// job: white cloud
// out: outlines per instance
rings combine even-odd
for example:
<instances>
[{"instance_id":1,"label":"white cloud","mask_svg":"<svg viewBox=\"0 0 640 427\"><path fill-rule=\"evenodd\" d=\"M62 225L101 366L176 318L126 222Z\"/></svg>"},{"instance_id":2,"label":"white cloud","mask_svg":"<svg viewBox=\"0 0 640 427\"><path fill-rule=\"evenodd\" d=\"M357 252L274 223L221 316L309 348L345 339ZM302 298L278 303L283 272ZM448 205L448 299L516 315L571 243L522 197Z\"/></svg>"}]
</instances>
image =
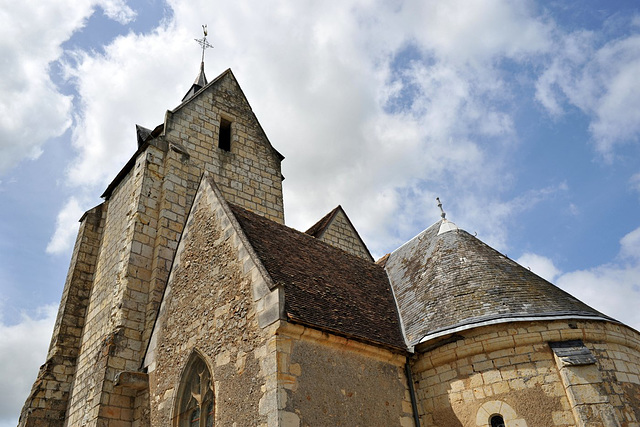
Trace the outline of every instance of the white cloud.
<instances>
[{"instance_id":1,"label":"white cloud","mask_svg":"<svg viewBox=\"0 0 640 427\"><path fill-rule=\"evenodd\" d=\"M515 261L526 268L530 268L535 273L549 282L553 282L561 272L554 264L552 260L543 256L531 253L525 253Z\"/></svg>"},{"instance_id":2,"label":"white cloud","mask_svg":"<svg viewBox=\"0 0 640 427\"><path fill-rule=\"evenodd\" d=\"M630 178L629 182L631 186L632 189L639 193L640 193L640 173L636 173Z\"/></svg>"},{"instance_id":3,"label":"white cloud","mask_svg":"<svg viewBox=\"0 0 640 427\"><path fill-rule=\"evenodd\" d=\"M44 363L57 312L54 306L39 307L34 316L23 314L19 323L11 325L0 323L0 376L0 393L3 397L0 401L0 425L16 425L18 416L37 374L39 366Z\"/></svg>"},{"instance_id":4,"label":"white cloud","mask_svg":"<svg viewBox=\"0 0 640 427\"><path fill-rule=\"evenodd\" d=\"M640 228L637 229L625 235L620 241L621 248L620 251L620 256L626 260L640 262Z\"/></svg>"},{"instance_id":5,"label":"white cloud","mask_svg":"<svg viewBox=\"0 0 640 427\"><path fill-rule=\"evenodd\" d=\"M199 28L201 21L209 23L209 38L216 48L206 53L209 77L231 65L263 125L277 149L296 162L284 162L287 223L302 229L341 202L353 218L359 218L359 227L375 251L384 241L393 241L397 229L380 230L404 207L395 202L379 204L380 200L397 201L398 194L408 191L423 193L426 185L450 179L455 186L472 186L479 191L503 185L502 158L487 154L497 145L508 145L515 141L512 114L507 107L494 106L510 99L510 87L494 65L503 58L517 59L549 48L548 26L533 17L529 7L500 1L475 6L466 2L409 2L398 9L386 2L355 2L334 7L312 2L243 5L242 1L223 4L214 10L203 3L173 1L173 21L149 34L120 36L101 53L76 52L73 62L66 63L68 76L76 83L82 101L73 130L73 142L79 153L69 171L69 183L84 188L106 184L135 150L134 122L150 127L162 122L165 109L176 106L197 72L198 49L186 28ZM414 43L420 60L399 65L393 62L397 54ZM406 86L412 90L405 110L389 110L389 104ZM438 218L425 211L423 222ZM431 208L433 193L424 203Z\"/></svg>"},{"instance_id":6,"label":"white cloud","mask_svg":"<svg viewBox=\"0 0 640 427\"><path fill-rule=\"evenodd\" d=\"M56 254L68 252L71 248L74 242L79 226L79 221L84 211L81 207L77 198L71 197L58 214L56 222L56 228L55 232L47 246L46 252L52 254Z\"/></svg>"},{"instance_id":7,"label":"white cloud","mask_svg":"<svg viewBox=\"0 0 640 427\"><path fill-rule=\"evenodd\" d=\"M640 313L633 301L640 301L640 227L625 235L620 241L620 250L618 256L610 262L588 269L563 273L554 265L552 260L542 255L526 253L516 261L526 267L531 267L532 271L553 282L561 288L592 307L640 331Z\"/></svg>"},{"instance_id":8,"label":"white cloud","mask_svg":"<svg viewBox=\"0 0 640 427\"><path fill-rule=\"evenodd\" d=\"M593 32L579 31L566 35L558 35L557 51L551 64L539 78L536 87L536 99L553 115L557 117L563 114L566 106L571 105L583 111L591 120L589 128L597 149L607 160L612 158L616 146L638 141L640 130L640 83L637 78L640 73L640 36L633 35L613 40L598 47L599 40Z\"/></svg>"},{"instance_id":9,"label":"white cloud","mask_svg":"<svg viewBox=\"0 0 640 427\"><path fill-rule=\"evenodd\" d=\"M100 3L105 15L111 19L118 22L122 24L126 24L132 21L136 18L136 13L127 5L125 0L101 0Z\"/></svg>"},{"instance_id":10,"label":"white cloud","mask_svg":"<svg viewBox=\"0 0 640 427\"><path fill-rule=\"evenodd\" d=\"M61 135L71 126L72 97L62 93L51 79L51 65L63 56L62 44L83 27L98 5L102 7L107 16L122 23L128 22L136 16L123 0L23 0L2 8L0 16L0 73L3 77L0 81L0 174L5 173L23 159L35 159L41 154L45 143L48 139Z\"/></svg>"},{"instance_id":11,"label":"white cloud","mask_svg":"<svg viewBox=\"0 0 640 427\"><path fill-rule=\"evenodd\" d=\"M457 63L470 61L484 63L501 57L518 58L525 54L537 53L547 51L551 43L551 26L540 19L532 19L536 14L534 3L525 1L516 3L500 0L491 0L480 3L471 3L466 1L428 2L408 2L403 5L397 24L405 26L410 25L417 39L426 49L435 51L437 55Z\"/></svg>"},{"instance_id":12,"label":"white cloud","mask_svg":"<svg viewBox=\"0 0 640 427\"><path fill-rule=\"evenodd\" d=\"M637 305L629 302L640 301L640 266L637 262L633 264L623 265L618 264L604 265L586 270L577 271L564 274L559 277L556 284L563 289L594 308L640 331L640 314L637 309Z\"/></svg>"}]
</instances>

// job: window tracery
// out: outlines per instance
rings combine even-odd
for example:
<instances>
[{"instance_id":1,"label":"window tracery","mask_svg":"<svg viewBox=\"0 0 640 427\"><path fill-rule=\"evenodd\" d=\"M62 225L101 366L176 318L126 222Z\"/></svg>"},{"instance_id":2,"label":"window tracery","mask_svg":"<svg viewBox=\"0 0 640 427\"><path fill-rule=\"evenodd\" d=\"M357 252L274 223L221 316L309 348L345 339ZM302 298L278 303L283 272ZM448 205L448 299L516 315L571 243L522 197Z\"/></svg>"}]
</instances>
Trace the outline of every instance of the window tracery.
<instances>
[{"instance_id":1,"label":"window tracery","mask_svg":"<svg viewBox=\"0 0 640 427\"><path fill-rule=\"evenodd\" d=\"M202 358L194 352L182 376L177 403L176 413L174 425L177 427L214 427L214 395L210 371Z\"/></svg>"}]
</instances>

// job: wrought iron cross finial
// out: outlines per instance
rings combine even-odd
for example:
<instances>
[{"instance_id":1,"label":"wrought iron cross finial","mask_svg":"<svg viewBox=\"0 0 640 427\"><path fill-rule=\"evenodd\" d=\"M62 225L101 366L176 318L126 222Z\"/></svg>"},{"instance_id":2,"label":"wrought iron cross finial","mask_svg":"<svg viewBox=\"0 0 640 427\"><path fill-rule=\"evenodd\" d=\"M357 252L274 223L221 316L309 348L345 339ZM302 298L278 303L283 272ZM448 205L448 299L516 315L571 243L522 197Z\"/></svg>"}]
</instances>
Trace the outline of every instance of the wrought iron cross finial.
<instances>
[{"instance_id":1,"label":"wrought iron cross finial","mask_svg":"<svg viewBox=\"0 0 640 427\"><path fill-rule=\"evenodd\" d=\"M201 62L204 63L205 50L208 48L213 48L213 47L207 40L208 31L207 30L207 25L205 24L206 25L202 25L204 35L203 38L199 39L194 39L202 48L202 58Z\"/></svg>"},{"instance_id":2,"label":"wrought iron cross finial","mask_svg":"<svg viewBox=\"0 0 640 427\"><path fill-rule=\"evenodd\" d=\"M436 197L436 199L438 202L438 207L440 208L441 212L441 218L444 219L445 219L446 214L443 209L442 204L439 198L440 197Z\"/></svg>"}]
</instances>

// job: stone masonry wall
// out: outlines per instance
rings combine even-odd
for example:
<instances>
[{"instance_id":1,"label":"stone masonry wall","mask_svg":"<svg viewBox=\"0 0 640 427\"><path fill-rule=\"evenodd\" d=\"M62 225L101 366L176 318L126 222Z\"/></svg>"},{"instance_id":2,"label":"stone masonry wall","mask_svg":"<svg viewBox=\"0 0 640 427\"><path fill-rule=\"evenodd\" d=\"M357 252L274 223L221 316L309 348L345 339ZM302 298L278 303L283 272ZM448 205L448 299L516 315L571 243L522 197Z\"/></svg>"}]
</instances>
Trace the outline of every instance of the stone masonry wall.
<instances>
[{"instance_id":1,"label":"stone masonry wall","mask_svg":"<svg viewBox=\"0 0 640 427\"><path fill-rule=\"evenodd\" d=\"M220 223L219 213L212 210L205 196L197 200L179 249L153 337L148 364L150 391L151 425L166 426L172 425L180 379L191 354L196 350L206 362L212 374L215 400L215 425L259 426L267 423L266 413L259 412L260 402L266 390L267 365L275 365L275 356L272 362L267 361L269 338L273 331L259 327L256 307L252 297L251 275L247 273L232 237Z\"/></svg>"},{"instance_id":2,"label":"stone masonry wall","mask_svg":"<svg viewBox=\"0 0 640 427\"><path fill-rule=\"evenodd\" d=\"M590 426L637 426L638 391L637 377L640 337L637 332L613 323L592 321L580 322L570 321L522 322L493 325L461 332L454 341L425 352L419 348L413 366L418 399L421 404L421 422L423 426L488 426L490 415L502 413L507 427L584 426L573 415L574 404L560 373L548 342L581 340L598 358L596 366L605 379L599 388L590 387L589 391L598 393L597 401L610 403L620 424L608 424L599 414L592 417Z\"/></svg>"},{"instance_id":3,"label":"stone masonry wall","mask_svg":"<svg viewBox=\"0 0 640 427\"><path fill-rule=\"evenodd\" d=\"M325 426L365 427L370 426L395 426L414 427L410 395L404 370L405 356L387 350L294 324L281 322L277 337L278 408L282 427Z\"/></svg>"},{"instance_id":4,"label":"stone masonry wall","mask_svg":"<svg viewBox=\"0 0 640 427\"><path fill-rule=\"evenodd\" d=\"M109 197L105 228L82 339L82 348L74 381L73 391L67 414L67 425L129 425L133 422L136 390L114 387L114 378L119 371L139 371L160 303L182 229L203 173L210 170L227 199L283 223L282 193L279 155L272 149L231 73L227 72L216 82L166 117L165 128L166 135L153 139L143 152L138 154L134 167L118 184ZM221 114L232 121L232 138L231 151L227 152L217 147L217 137Z\"/></svg>"},{"instance_id":5,"label":"stone masonry wall","mask_svg":"<svg viewBox=\"0 0 640 427\"><path fill-rule=\"evenodd\" d=\"M165 127L166 138L169 143L182 146L189 155L192 163L198 166L201 174L204 168L211 173L227 201L243 207L280 223L284 223L284 213L282 193L282 178L280 166L281 159L272 147L254 115L238 84L229 70L217 81L187 103L168 114ZM221 118L231 121L231 150L226 151L218 147Z\"/></svg>"},{"instance_id":6,"label":"stone masonry wall","mask_svg":"<svg viewBox=\"0 0 640 427\"><path fill-rule=\"evenodd\" d=\"M83 342L74 381L73 392L67 414L67 426L96 425L98 418L129 422L133 396L115 397L111 403L112 382L117 371L138 369L140 365L140 355L134 356L142 350L140 323L144 318L146 300L144 275L148 274L143 267L148 264L151 253L146 259L133 253L136 231L142 227L141 217L147 212L138 212L143 179L147 170L147 155L138 156L135 167L121 183L109 199L104 233L83 334ZM123 352L129 357L119 358L115 354ZM124 412L112 409L116 407L123 408ZM144 314L134 315L136 311Z\"/></svg>"},{"instance_id":7,"label":"stone masonry wall","mask_svg":"<svg viewBox=\"0 0 640 427\"><path fill-rule=\"evenodd\" d=\"M339 248L347 252L367 260L371 260L371 257L367 250L351 224L342 211L339 210L320 238L320 240Z\"/></svg>"},{"instance_id":8,"label":"stone masonry wall","mask_svg":"<svg viewBox=\"0 0 640 427\"><path fill-rule=\"evenodd\" d=\"M41 368L32 390L23 408L20 419L20 426L63 426L64 419L81 343L82 331L103 230L105 209L100 205L89 211L83 216L71 260L69 272L66 280L60 305L46 362Z\"/></svg>"}]
</instances>

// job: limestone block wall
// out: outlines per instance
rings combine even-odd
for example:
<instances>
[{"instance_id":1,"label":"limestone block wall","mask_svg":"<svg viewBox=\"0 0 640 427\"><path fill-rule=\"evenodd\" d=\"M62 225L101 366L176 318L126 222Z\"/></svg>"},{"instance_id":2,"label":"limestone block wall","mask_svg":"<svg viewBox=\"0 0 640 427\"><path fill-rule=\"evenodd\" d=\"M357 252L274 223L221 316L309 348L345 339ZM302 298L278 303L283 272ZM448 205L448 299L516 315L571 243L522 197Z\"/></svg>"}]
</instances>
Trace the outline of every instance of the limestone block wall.
<instances>
[{"instance_id":1,"label":"limestone block wall","mask_svg":"<svg viewBox=\"0 0 640 427\"><path fill-rule=\"evenodd\" d=\"M165 135L169 144L175 144L183 147L190 157L190 161L202 171L206 170L213 175L226 200L280 223L284 223L284 213L282 192L281 157L272 147L258 122L232 73L228 70L216 81L192 99L168 114L165 123ZM221 119L231 122L231 143L230 152L218 147Z\"/></svg>"},{"instance_id":2,"label":"limestone block wall","mask_svg":"<svg viewBox=\"0 0 640 427\"><path fill-rule=\"evenodd\" d=\"M76 369L76 362L80 349L82 333L93 277L104 225L104 215L103 204L86 212L82 218L69 269L60 305L46 362L41 368L20 416L20 426L59 426L63 424L74 374Z\"/></svg>"},{"instance_id":3,"label":"limestone block wall","mask_svg":"<svg viewBox=\"0 0 640 427\"><path fill-rule=\"evenodd\" d=\"M607 322L588 321L582 322L553 321L549 322L522 322L493 325L462 332L450 342L432 349L423 344L413 363L418 399L421 404L421 422L423 426L488 426L490 416L498 413L503 415L507 427L533 427L599 425L637 426L637 418L639 389L632 372L636 370L640 349L637 332L623 326ZM584 394L585 380L576 375L567 380L567 375L562 374L548 342L581 340L596 357L595 367L601 378L597 385L588 385L589 391L598 395ZM596 399L598 403L608 404L618 424L609 424L604 413L592 414L587 425L575 415L577 406L588 409ZM583 401L575 400L580 395Z\"/></svg>"},{"instance_id":4,"label":"limestone block wall","mask_svg":"<svg viewBox=\"0 0 640 427\"><path fill-rule=\"evenodd\" d=\"M134 167L120 183L106 203L108 207L100 253L97 264L82 340L82 347L78 361L71 400L68 408L66 425L95 425L99 419L114 421L114 425L131 420L134 395L131 391L113 391L113 380L118 372L128 370L134 371L139 369L143 350L142 337L146 312L153 243L151 242L156 230L157 206L149 196L147 180L158 180L156 170L162 166L163 152L155 147L149 147L147 151L138 157Z\"/></svg>"},{"instance_id":5,"label":"limestone block wall","mask_svg":"<svg viewBox=\"0 0 640 427\"><path fill-rule=\"evenodd\" d=\"M591 417L591 403L607 404L613 407L615 415L621 426L636 427L640 426L640 333L622 325L605 323L603 328L596 328L597 324L590 326L587 330L589 340L584 342L596 358L597 375L591 376L580 372L574 373L574 378L563 378L565 386L573 390L567 390L576 418ZM572 400L572 395L578 398ZM582 404L577 400L582 398Z\"/></svg>"},{"instance_id":6,"label":"limestone block wall","mask_svg":"<svg viewBox=\"0 0 640 427\"><path fill-rule=\"evenodd\" d=\"M267 408L268 402L262 398L268 393L267 379L275 365L275 357L270 350L273 332L268 326L261 328L258 321L260 307L254 302L251 260L245 251L238 249L241 245L228 220L223 222L224 213L220 207L211 209L211 191L202 191L194 203L194 208L181 241L145 362L149 375L149 389L150 425L167 426L173 425L174 412L182 374L191 355L195 350L205 360L213 379L215 403L215 425L267 426L269 413L275 413L275 408Z\"/></svg>"},{"instance_id":7,"label":"limestone block wall","mask_svg":"<svg viewBox=\"0 0 640 427\"><path fill-rule=\"evenodd\" d=\"M152 139L136 157L133 166L120 177L105 203L104 233L95 263L95 269L81 337L81 347L66 416L66 425L130 425L136 417L134 410L139 392L125 387L114 387L114 379L119 372L139 370L160 303L178 242L202 175L207 170L211 171L228 199L283 223L283 215L280 164L281 158L270 145L230 71L217 82L166 116L165 134ZM232 122L232 151L228 152L216 146L220 122L222 116Z\"/></svg>"},{"instance_id":8,"label":"limestone block wall","mask_svg":"<svg viewBox=\"0 0 640 427\"><path fill-rule=\"evenodd\" d=\"M320 238L320 240L332 245L352 254L368 260L372 260L371 256L354 229L350 222L340 209L337 213Z\"/></svg>"},{"instance_id":9,"label":"limestone block wall","mask_svg":"<svg viewBox=\"0 0 640 427\"><path fill-rule=\"evenodd\" d=\"M404 370L405 356L391 351L298 325L281 322L278 329L276 343L278 386L277 401L281 427L326 426L391 426L414 427L413 415L408 385Z\"/></svg>"}]
</instances>

